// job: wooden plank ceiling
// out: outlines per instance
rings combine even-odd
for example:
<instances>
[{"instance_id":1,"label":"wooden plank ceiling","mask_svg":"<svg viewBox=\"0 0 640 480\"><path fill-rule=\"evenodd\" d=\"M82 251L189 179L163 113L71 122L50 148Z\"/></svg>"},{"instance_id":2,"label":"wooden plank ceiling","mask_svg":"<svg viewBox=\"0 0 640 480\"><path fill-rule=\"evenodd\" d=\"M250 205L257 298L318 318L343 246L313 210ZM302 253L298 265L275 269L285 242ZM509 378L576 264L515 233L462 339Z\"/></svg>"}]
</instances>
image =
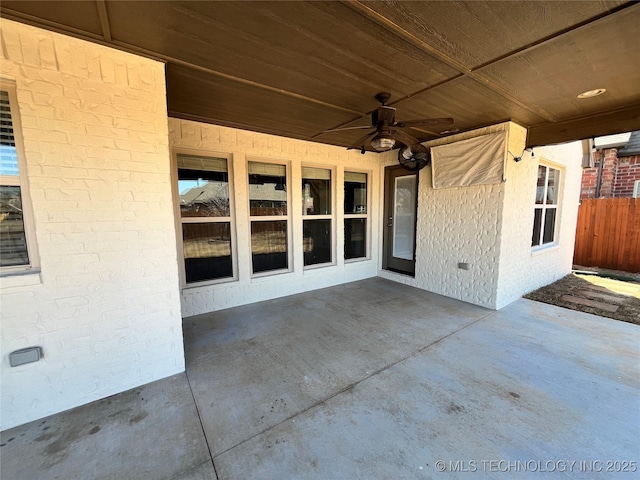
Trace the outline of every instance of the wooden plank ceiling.
<instances>
[{"instance_id":1,"label":"wooden plank ceiling","mask_svg":"<svg viewBox=\"0 0 640 480\"><path fill-rule=\"evenodd\" d=\"M428 117L454 117L454 126L407 131L422 141L511 119L529 128L528 145L534 146L640 129L640 51L636 34L640 27L640 3L613 1L383 1L379 2L191 1L19 1L3 0L0 7L2 16L167 62L168 115L342 146L347 146L364 134L361 130L321 134L325 130L341 126L368 125L370 112L378 107L374 94L384 91L393 94L389 104L397 108L397 119L404 121ZM605 94L589 99L577 99L579 92L606 87Z\"/></svg>"}]
</instances>

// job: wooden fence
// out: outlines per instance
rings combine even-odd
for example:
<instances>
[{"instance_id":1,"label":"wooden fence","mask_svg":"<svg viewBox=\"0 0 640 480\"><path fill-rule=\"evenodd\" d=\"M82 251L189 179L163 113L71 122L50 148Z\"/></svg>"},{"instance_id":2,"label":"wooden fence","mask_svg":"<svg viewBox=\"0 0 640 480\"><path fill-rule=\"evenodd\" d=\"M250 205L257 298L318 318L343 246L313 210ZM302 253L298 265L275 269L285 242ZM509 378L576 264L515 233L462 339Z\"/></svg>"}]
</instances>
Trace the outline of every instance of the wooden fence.
<instances>
[{"instance_id":1,"label":"wooden fence","mask_svg":"<svg viewBox=\"0 0 640 480\"><path fill-rule=\"evenodd\" d=\"M582 200L578 213L574 259L574 264L633 272L640 272L640 198L601 198Z\"/></svg>"}]
</instances>

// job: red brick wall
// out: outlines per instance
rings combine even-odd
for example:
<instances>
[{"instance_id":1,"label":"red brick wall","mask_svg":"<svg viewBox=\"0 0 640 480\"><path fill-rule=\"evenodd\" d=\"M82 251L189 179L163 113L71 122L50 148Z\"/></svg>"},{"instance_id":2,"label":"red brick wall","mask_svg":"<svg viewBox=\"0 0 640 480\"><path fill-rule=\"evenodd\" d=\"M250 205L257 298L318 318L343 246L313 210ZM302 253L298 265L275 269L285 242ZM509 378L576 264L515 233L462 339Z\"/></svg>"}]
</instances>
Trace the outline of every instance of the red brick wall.
<instances>
[{"instance_id":1,"label":"red brick wall","mask_svg":"<svg viewBox=\"0 0 640 480\"><path fill-rule=\"evenodd\" d=\"M617 149L613 148L604 150L604 162L602 170L600 193L600 198L618 198L631 197L633 193L634 183L636 180L640 180L640 155L631 157L617 157ZM597 165L596 167L583 169L581 193L580 198L596 198L597 182L599 169ZM596 166L599 162L601 152L596 152Z\"/></svg>"},{"instance_id":2,"label":"red brick wall","mask_svg":"<svg viewBox=\"0 0 640 480\"><path fill-rule=\"evenodd\" d=\"M622 157L618 159L618 165L614 188L615 197L631 197L633 193L634 184L636 180L640 180L640 155L629 157Z\"/></svg>"},{"instance_id":3,"label":"red brick wall","mask_svg":"<svg viewBox=\"0 0 640 480\"><path fill-rule=\"evenodd\" d=\"M598 168L584 168L582 175L582 182L580 198L581 200L587 198L596 198L596 189L598 174Z\"/></svg>"}]
</instances>

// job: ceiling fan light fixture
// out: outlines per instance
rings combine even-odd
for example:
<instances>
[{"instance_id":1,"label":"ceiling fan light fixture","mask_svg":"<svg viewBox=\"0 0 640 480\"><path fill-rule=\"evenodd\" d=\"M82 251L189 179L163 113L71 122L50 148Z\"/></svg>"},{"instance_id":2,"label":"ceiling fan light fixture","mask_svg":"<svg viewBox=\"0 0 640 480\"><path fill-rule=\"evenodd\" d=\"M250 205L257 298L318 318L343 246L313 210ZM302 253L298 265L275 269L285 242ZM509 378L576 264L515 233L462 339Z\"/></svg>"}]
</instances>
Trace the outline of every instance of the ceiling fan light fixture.
<instances>
[{"instance_id":1,"label":"ceiling fan light fixture","mask_svg":"<svg viewBox=\"0 0 640 480\"><path fill-rule=\"evenodd\" d=\"M577 98L583 99L587 98L591 98L597 96L598 96L606 92L606 88L599 88L595 89L583 92L577 95Z\"/></svg>"},{"instance_id":2,"label":"ceiling fan light fixture","mask_svg":"<svg viewBox=\"0 0 640 480\"><path fill-rule=\"evenodd\" d=\"M396 145L396 140L390 136L385 134L380 134L376 136L371 140L371 145L376 151L381 152L390 150Z\"/></svg>"}]
</instances>

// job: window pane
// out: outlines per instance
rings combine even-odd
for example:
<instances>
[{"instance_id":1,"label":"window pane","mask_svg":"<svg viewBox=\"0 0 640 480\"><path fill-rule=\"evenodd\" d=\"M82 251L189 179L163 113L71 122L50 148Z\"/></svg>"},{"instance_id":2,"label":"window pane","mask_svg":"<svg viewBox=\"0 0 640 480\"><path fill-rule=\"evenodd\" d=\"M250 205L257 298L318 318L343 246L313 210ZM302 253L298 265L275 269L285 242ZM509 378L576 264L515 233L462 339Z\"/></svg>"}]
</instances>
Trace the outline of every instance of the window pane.
<instances>
[{"instance_id":1,"label":"window pane","mask_svg":"<svg viewBox=\"0 0 640 480\"><path fill-rule=\"evenodd\" d=\"M3 267L25 265L29 265L29 261L25 231L22 206L20 187L12 186L0 186L0 266Z\"/></svg>"},{"instance_id":2,"label":"window pane","mask_svg":"<svg viewBox=\"0 0 640 480\"><path fill-rule=\"evenodd\" d=\"M543 236L543 244L554 242L555 222L556 212L556 208L550 208L545 211L544 231Z\"/></svg>"},{"instance_id":3,"label":"window pane","mask_svg":"<svg viewBox=\"0 0 640 480\"><path fill-rule=\"evenodd\" d=\"M536 208L534 211L534 222L532 240L532 246L536 246L540 245L541 221L542 223L542 209Z\"/></svg>"},{"instance_id":4,"label":"window pane","mask_svg":"<svg viewBox=\"0 0 640 480\"><path fill-rule=\"evenodd\" d=\"M553 205L557 204L559 183L559 170L549 168L548 181L547 186L547 190L546 203Z\"/></svg>"},{"instance_id":5,"label":"window pane","mask_svg":"<svg viewBox=\"0 0 640 480\"><path fill-rule=\"evenodd\" d=\"M303 215L326 215L331 214L331 171L327 169L323 169L307 167L302 167L302 184L303 206Z\"/></svg>"},{"instance_id":6,"label":"window pane","mask_svg":"<svg viewBox=\"0 0 640 480\"><path fill-rule=\"evenodd\" d=\"M367 174L363 173L345 172L344 193L344 214L367 213Z\"/></svg>"},{"instance_id":7,"label":"window pane","mask_svg":"<svg viewBox=\"0 0 640 480\"><path fill-rule=\"evenodd\" d=\"M345 259L359 258L366 257L366 219L362 218L347 218L344 220L345 242Z\"/></svg>"},{"instance_id":8,"label":"window pane","mask_svg":"<svg viewBox=\"0 0 640 480\"><path fill-rule=\"evenodd\" d=\"M286 167L282 165L254 162L249 162L248 166L249 182L250 216L282 216L287 215L287 192Z\"/></svg>"},{"instance_id":9,"label":"window pane","mask_svg":"<svg viewBox=\"0 0 640 480\"><path fill-rule=\"evenodd\" d=\"M178 155L178 181L180 200L181 217L230 217L229 196L229 183L226 159L204 157L185 155Z\"/></svg>"},{"instance_id":10,"label":"window pane","mask_svg":"<svg viewBox=\"0 0 640 480\"><path fill-rule=\"evenodd\" d=\"M284 269L288 269L287 240L287 221L282 221L255 221L251 222L251 240L253 272L256 273L267 271Z\"/></svg>"},{"instance_id":11,"label":"window pane","mask_svg":"<svg viewBox=\"0 0 640 480\"><path fill-rule=\"evenodd\" d=\"M536 204L544 204L544 193L546 178L546 173L547 167L540 165L538 168L538 174L536 194Z\"/></svg>"},{"instance_id":12,"label":"window pane","mask_svg":"<svg viewBox=\"0 0 640 480\"><path fill-rule=\"evenodd\" d=\"M17 154L15 146L15 142L10 105L8 92L4 91L0 91L0 175L18 176L19 172Z\"/></svg>"},{"instance_id":13,"label":"window pane","mask_svg":"<svg viewBox=\"0 0 640 480\"><path fill-rule=\"evenodd\" d=\"M321 220L307 220L303 221L303 236L304 266L331 262L331 220L327 219Z\"/></svg>"},{"instance_id":14,"label":"window pane","mask_svg":"<svg viewBox=\"0 0 640 480\"><path fill-rule=\"evenodd\" d=\"M189 283L229 277L233 276L231 249L231 232L230 223L226 222L219 223L205 223L183 224L183 238L186 278L186 282Z\"/></svg>"}]
</instances>

